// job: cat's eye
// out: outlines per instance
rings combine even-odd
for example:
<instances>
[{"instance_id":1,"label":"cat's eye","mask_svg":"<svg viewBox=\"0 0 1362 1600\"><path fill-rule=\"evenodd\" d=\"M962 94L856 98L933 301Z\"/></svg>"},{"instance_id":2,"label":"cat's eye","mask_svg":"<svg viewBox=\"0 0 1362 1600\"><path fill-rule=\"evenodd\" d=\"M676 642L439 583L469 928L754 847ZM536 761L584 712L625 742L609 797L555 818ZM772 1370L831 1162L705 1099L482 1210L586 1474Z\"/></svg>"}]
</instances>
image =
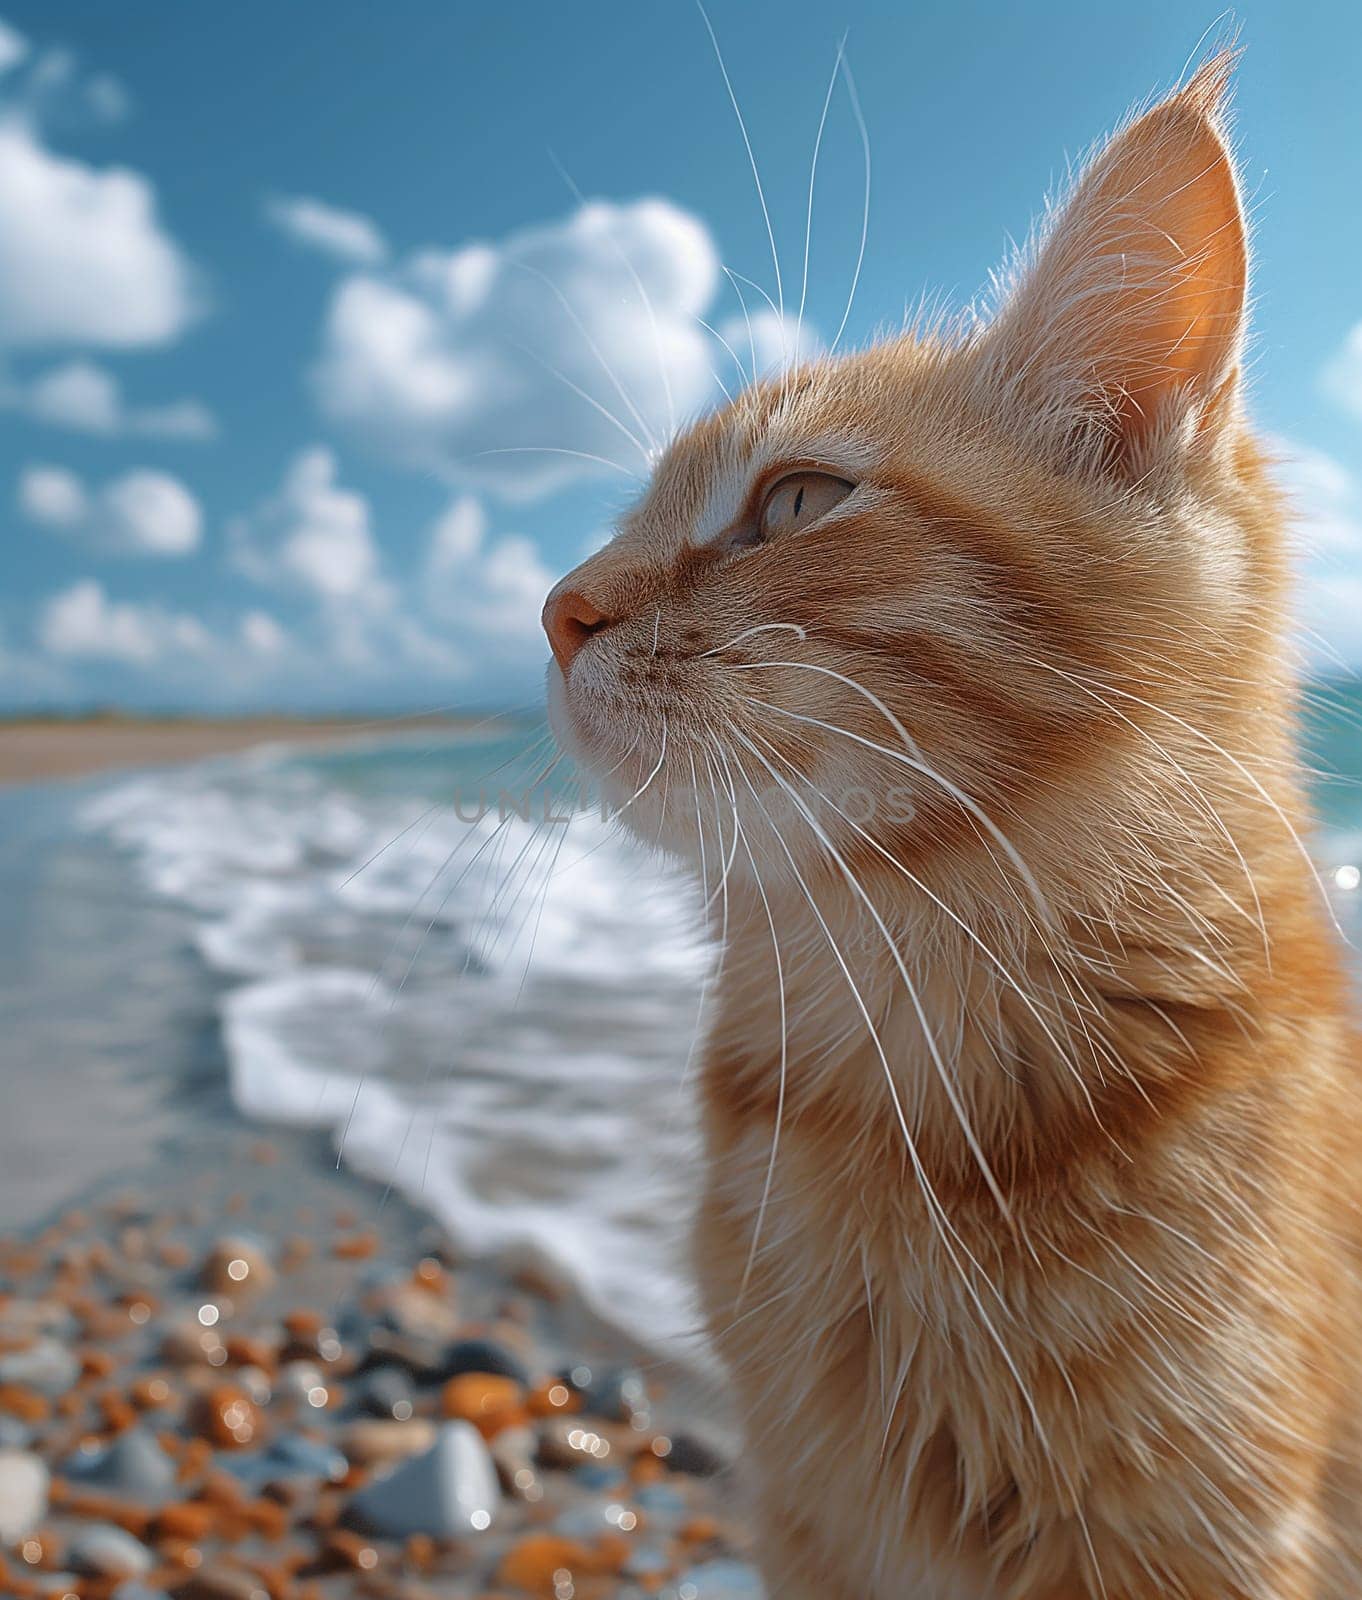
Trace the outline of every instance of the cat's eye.
<instances>
[{"instance_id":1,"label":"cat's eye","mask_svg":"<svg viewBox=\"0 0 1362 1600\"><path fill-rule=\"evenodd\" d=\"M757 524L758 537L763 540L779 534L797 532L819 520L852 492L855 484L831 474L814 471L799 471L782 478L769 490L761 507Z\"/></svg>"}]
</instances>

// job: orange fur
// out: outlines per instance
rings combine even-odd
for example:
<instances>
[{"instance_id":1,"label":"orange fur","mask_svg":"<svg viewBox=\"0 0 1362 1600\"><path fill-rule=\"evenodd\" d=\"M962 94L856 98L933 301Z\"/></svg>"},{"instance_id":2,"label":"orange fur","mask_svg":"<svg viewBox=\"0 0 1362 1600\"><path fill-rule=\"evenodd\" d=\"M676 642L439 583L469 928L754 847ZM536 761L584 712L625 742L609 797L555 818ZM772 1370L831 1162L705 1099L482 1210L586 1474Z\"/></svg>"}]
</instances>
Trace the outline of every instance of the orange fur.
<instances>
[{"instance_id":1,"label":"orange fur","mask_svg":"<svg viewBox=\"0 0 1362 1600\"><path fill-rule=\"evenodd\" d=\"M708 1163L694 1251L709 1318L744 1414L768 1591L784 1600L1354 1600L1362 1589L1362 1443L1358 1435L1358 1089L1339 953L1299 840L1309 827L1294 748L1294 690L1286 654L1284 512L1239 404L1247 257L1242 212L1223 127L1224 57L1109 143L1020 269L993 321L899 339L757 385L675 442L614 542L565 580L553 600L583 621L550 686L560 736L627 801L626 821L700 868L722 956L702 1078ZM762 544L749 537L766 484L804 467L855 486L826 516ZM851 791L872 797L869 817L851 817Z\"/></svg>"}]
</instances>

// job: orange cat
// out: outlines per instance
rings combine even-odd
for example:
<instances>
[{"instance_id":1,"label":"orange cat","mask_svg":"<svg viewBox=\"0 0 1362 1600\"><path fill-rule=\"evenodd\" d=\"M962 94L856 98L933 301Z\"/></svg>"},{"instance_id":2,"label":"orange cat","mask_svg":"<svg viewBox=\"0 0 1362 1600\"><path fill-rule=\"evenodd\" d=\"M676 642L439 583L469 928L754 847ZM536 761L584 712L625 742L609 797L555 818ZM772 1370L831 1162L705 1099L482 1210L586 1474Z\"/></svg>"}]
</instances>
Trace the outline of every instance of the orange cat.
<instances>
[{"instance_id":1,"label":"orange cat","mask_svg":"<svg viewBox=\"0 0 1362 1600\"><path fill-rule=\"evenodd\" d=\"M895 340L758 385L675 441L615 541L559 584L546 609L555 720L566 743L619 793L635 830L696 864L723 953L702 1076L708 1163L694 1251L712 1329L743 1409L760 1517L757 1556L774 1600L1356 1600L1362 1593L1362 1408L1356 1210L1362 1125L1339 953L1308 861L1287 652L1283 507L1241 409L1247 262L1242 202L1224 131L1225 56L1108 143L1023 260L993 320Z\"/></svg>"}]
</instances>

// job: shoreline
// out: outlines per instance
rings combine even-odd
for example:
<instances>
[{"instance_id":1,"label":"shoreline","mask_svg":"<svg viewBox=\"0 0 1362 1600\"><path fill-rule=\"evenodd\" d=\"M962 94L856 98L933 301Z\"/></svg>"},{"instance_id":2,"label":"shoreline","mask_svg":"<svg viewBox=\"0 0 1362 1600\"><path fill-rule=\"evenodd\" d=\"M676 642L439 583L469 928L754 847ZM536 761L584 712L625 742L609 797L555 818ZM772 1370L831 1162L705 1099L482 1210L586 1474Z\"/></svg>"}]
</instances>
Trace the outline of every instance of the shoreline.
<instances>
[{"instance_id":1,"label":"shoreline","mask_svg":"<svg viewBox=\"0 0 1362 1600\"><path fill-rule=\"evenodd\" d=\"M269 744L323 746L432 730L453 733L495 725L499 718L423 714L385 718L256 716L250 717L94 717L83 719L15 719L0 723L0 789L82 778L109 772L181 764L245 752Z\"/></svg>"}]
</instances>

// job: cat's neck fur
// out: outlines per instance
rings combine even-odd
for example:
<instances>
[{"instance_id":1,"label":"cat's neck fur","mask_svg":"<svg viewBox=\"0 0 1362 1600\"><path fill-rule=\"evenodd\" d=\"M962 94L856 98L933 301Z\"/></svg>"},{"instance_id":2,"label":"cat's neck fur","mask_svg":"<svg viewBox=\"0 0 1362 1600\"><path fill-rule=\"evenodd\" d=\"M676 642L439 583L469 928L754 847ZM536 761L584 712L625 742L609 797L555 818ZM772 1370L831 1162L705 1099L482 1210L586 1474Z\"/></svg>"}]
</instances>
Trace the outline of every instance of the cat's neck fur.
<instances>
[{"instance_id":1,"label":"cat's neck fur","mask_svg":"<svg viewBox=\"0 0 1362 1600\"><path fill-rule=\"evenodd\" d=\"M730 884L727 933L710 1042L710 1093L797 1139L802 1127L838 1124L858 1162L879 1151L913 1188L925 1178L937 1192L1025 1206L1034 1185L1049 1192L1084 1156L1119 1168L1176 1103L1222 1090L1201 1064L1202 1048L1232 1034L1254 1041L1259 1008L1273 986L1271 950L1263 929L1315 925L1319 910L1302 894L1289 831L1295 800L1270 761L1261 780L1279 791L1282 817L1265 860L1239 862L1206 819L1202 797L1188 797L1185 816L1148 829L1142 864L1180 892L1153 905L1115 871L1072 872L1043 911L1012 880L990 906L961 907L885 873L867 889L883 928L832 865L818 882L766 884L764 900L749 881ZM1217 811L1233 831L1240 821L1223 793ZM1203 842L1200 863L1188 855L1194 839ZM782 949L778 968L773 950L772 921Z\"/></svg>"}]
</instances>

